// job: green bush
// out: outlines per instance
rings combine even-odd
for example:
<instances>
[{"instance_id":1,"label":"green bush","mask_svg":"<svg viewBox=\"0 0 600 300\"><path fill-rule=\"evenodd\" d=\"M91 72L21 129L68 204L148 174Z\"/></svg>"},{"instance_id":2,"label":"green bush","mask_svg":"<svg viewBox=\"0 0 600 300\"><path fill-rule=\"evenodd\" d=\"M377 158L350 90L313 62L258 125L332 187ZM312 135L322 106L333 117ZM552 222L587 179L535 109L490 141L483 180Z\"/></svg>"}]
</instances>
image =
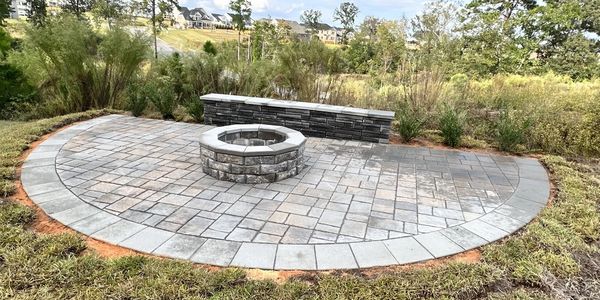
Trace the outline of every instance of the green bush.
<instances>
[{"instance_id":1,"label":"green bush","mask_svg":"<svg viewBox=\"0 0 600 300\"><path fill-rule=\"evenodd\" d=\"M191 98L193 99L189 99L185 104L185 107L188 114L193 118L195 122L201 123L203 120L204 113L204 109L203 102L198 99L197 99Z\"/></svg>"},{"instance_id":2,"label":"green bush","mask_svg":"<svg viewBox=\"0 0 600 300\"><path fill-rule=\"evenodd\" d=\"M217 49L213 43L209 40L205 42L203 46L203 50L205 53L215 56L213 55L217 55Z\"/></svg>"},{"instance_id":3,"label":"green bush","mask_svg":"<svg viewBox=\"0 0 600 300\"><path fill-rule=\"evenodd\" d=\"M4 62L0 62L0 119L12 119L17 117L17 113L23 109L27 105L33 103L36 99L36 89L29 84L23 73L12 65Z\"/></svg>"},{"instance_id":4,"label":"green bush","mask_svg":"<svg viewBox=\"0 0 600 300\"><path fill-rule=\"evenodd\" d=\"M451 147L456 147L460 145L461 139L464 131L465 119L465 113L458 110L455 106L445 103L440 114L440 118L439 123L441 134L443 138L445 144Z\"/></svg>"},{"instance_id":5,"label":"green bush","mask_svg":"<svg viewBox=\"0 0 600 300\"><path fill-rule=\"evenodd\" d=\"M422 133L425 122L425 118L417 111L405 107L400 109L397 113L397 123L396 128L398 132L401 136L404 142L409 142L418 136Z\"/></svg>"},{"instance_id":6,"label":"green bush","mask_svg":"<svg viewBox=\"0 0 600 300\"><path fill-rule=\"evenodd\" d=\"M153 104L155 108L159 111L163 119L168 120L175 120L174 112L177 107L177 95L173 89L173 85L171 77L166 76L160 76L160 77L150 80L145 86L146 93L148 93L148 97Z\"/></svg>"},{"instance_id":7,"label":"green bush","mask_svg":"<svg viewBox=\"0 0 600 300\"><path fill-rule=\"evenodd\" d=\"M138 117L142 115L148 104L148 93L146 89L145 85L140 82L134 82L128 87L127 94L128 98L127 105L127 109L131 112L133 116Z\"/></svg>"},{"instance_id":8,"label":"green bush","mask_svg":"<svg viewBox=\"0 0 600 300\"><path fill-rule=\"evenodd\" d=\"M517 146L523 142L525 135L526 131L529 127L529 121L525 120L526 121L522 120L516 116L514 112L508 110L504 110L501 114L496 126L496 137L499 149L499 150L504 151L515 151Z\"/></svg>"},{"instance_id":9,"label":"green bush","mask_svg":"<svg viewBox=\"0 0 600 300\"><path fill-rule=\"evenodd\" d=\"M45 27L29 28L24 39L22 52L12 52L8 60L23 71L32 85L40 87L40 96L45 101L41 105L51 106L53 110L45 110L46 113L56 115L71 112L87 110L93 108L116 108L122 99L127 86L147 56L149 45L148 38L141 34L132 35L126 30L117 26L101 33L94 30L89 22L66 14L50 20Z\"/></svg>"}]
</instances>

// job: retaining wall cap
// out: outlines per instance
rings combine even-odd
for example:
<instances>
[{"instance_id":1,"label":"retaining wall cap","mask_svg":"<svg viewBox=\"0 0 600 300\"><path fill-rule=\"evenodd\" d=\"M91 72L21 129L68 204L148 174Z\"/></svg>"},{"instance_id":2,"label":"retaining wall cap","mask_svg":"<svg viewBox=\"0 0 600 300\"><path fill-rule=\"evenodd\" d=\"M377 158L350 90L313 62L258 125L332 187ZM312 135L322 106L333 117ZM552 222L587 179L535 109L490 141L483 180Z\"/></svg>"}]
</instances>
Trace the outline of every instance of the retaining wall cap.
<instances>
[{"instance_id":1,"label":"retaining wall cap","mask_svg":"<svg viewBox=\"0 0 600 300\"><path fill-rule=\"evenodd\" d=\"M274 107L309 110L333 113L339 113L351 115L374 117L392 120L396 114L392 111L373 110L358 108L306 102L283 100L264 98L239 96L235 95L217 94L212 93L200 97L201 100L224 102L242 103L250 105L261 105Z\"/></svg>"}]
</instances>

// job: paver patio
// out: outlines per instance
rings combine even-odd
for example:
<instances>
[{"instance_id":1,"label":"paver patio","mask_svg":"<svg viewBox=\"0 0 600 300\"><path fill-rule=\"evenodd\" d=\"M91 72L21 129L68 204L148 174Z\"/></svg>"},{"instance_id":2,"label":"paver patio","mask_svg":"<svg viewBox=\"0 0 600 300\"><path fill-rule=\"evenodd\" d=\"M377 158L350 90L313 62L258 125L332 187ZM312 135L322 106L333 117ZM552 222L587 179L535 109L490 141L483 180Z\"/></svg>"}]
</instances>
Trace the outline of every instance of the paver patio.
<instances>
[{"instance_id":1,"label":"paver patio","mask_svg":"<svg viewBox=\"0 0 600 300\"><path fill-rule=\"evenodd\" d=\"M117 115L111 115L78 124L57 133L41 144L29 155L22 169L22 183L30 198L54 219L82 233L107 242L143 252L215 265L275 269L298 269L309 270L359 268L410 263L459 253L505 237L528 223L545 206L549 196L549 183L546 171L536 159L501 156L479 153L317 138L309 138L304 153L307 167L297 176L276 183L249 185L216 180L202 172L199 160L199 135L212 126L143 119Z\"/></svg>"}]
</instances>

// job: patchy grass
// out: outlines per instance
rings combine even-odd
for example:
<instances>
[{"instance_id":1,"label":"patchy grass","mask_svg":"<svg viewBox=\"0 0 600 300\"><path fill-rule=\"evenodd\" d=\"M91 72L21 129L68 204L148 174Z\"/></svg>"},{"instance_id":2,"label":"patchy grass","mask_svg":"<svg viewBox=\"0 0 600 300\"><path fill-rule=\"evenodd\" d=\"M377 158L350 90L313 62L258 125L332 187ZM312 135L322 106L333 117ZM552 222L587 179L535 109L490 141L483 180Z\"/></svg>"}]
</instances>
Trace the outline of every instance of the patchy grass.
<instances>
[{"instance_id":1,"label":"patchy grass","mask_svg":"<svg viewBox=\"0 0 600 300\"><path fill-rule=\"evenodd\" d=\"M30 143L36 140L41 136L63 126L74 122L88 119L106 114L109 111L101 110L99 111L91 111L73 114L31 122L18 122L0 121L0 197L6 197L14 192L15 188L14 184L16 167L19 163L18 159L21 153L29 147Z\"/></svg>"},{"instance_id":2,"label":"patchy grass","mask_svg":"<svg viewBox=\"0 0 600 300\"><path fill-rule=\"evenodd\" d=\"M600 291L598 241L600 219L598 212L600 176L597 169L582 163L569 162L559 157L548 156L543 158L556 183L557 195L552 206L544 210L540 217L517 234L482 249L482 261L477 263L454 263L428 268L373 272L368 275L361 273L306 273L280 284L267 280L250 279L244 270L229 268L213 271L196 267L191 263L140 256L130 256L114 259L102 258L87 250L82 238L74 234L44 235L26 229L34 215L30 208L13 203L0 204L0 298L37 299L53 299L64 298L87 299L123 298L132 299L201 299L205 298L228 299L536 299L583 297L596 299ZM8 173L13 174L20 153L33 141L43 134L68 123L100 115L105 112L89 112L26 123L13 123L0 128L1 161L8 166ZM12 180L4 176L2 180L12 187Z\"/></svg>"},{"instance_id":3,"label":"patchy grass","mask_svg":"<svg viewBox=\"0 0 600 300\"><path fill-rule=\"evenodd\" d=\"M220 42L233 40L237 40L238 34L236 30L214 29L168 29L160 34L160 39L161 39L170 45L178 49L185 51L199 51L203 49L203 46L206 41L216 42ZM243 37L248 36L243 33Z\"/></svg>"}]
</instances>

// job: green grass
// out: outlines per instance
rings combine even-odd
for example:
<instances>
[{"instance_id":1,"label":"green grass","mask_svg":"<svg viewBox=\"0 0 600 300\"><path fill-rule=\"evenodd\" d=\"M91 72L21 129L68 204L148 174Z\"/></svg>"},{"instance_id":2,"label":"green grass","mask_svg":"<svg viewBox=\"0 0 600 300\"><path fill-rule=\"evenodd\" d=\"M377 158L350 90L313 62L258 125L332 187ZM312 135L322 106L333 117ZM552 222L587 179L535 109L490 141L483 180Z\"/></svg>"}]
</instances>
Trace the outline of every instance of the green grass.
<instances>
[{"instance_id":1,"label":"green grass","mask_svg":"<svg viewBox=\"0 0 600 300\"><path fill-rule=\"evenodd\" d=\"M244 270L232 268L210 271L186 262L139 256L130 256L114 259L104 259L87 250L82 238L74 234L44 235L27 229L34 216L32 210L22 205L9 202L0 205L0 298L23 299L202 299L206 298L219 299L529 299L568 298L573 296L593 298L600 290L600 282L597 278L599 254L596 246L599 236L600 217L598 210L600 195L600 169L548 155L542 159L551 172L558 191L553 205L543 211L542 215L516 235L482 249L482 261L477 263L452 263L436 267L399 271L390 271L368 276L357 272L324 274L306 274L279 284L272 281L250 279ZM103 114L96 111L25 123L3 123L0 132L1 160L13 169L21 152L38 137L65 124Z\"/></svg>"},{"instance_id":2,"label":"green grass","mask_svg":"<svg viewBox=\"0 0 600 300\"><path fill-rule=\"evenodd\" d=\"M237 40L238 36L238 32L234 30L214 29L216 30L206 29L168 29L160 34L160 39L161 39L170 45L178 49L186 51L200 51L206 41L219 42L234 40Z\"/></svg>"},{"instance_id":3,"label":"green grass","mask_svg":"<svg viewBox=\"0 0 600 300\"><path fill-rule=\"evenodd\" d=\"M0 121L0 197L6 197L14 192L15 188L14 182L15 178L15 169L19 162L18 159L22 151L27 149L30 143L36 140L41 136L63 126L77 121L84 120L99 116L107 113L107 111L90 111L88 112L78 113L26 123L24 122Z\"/></svg>"}]
</instances>

